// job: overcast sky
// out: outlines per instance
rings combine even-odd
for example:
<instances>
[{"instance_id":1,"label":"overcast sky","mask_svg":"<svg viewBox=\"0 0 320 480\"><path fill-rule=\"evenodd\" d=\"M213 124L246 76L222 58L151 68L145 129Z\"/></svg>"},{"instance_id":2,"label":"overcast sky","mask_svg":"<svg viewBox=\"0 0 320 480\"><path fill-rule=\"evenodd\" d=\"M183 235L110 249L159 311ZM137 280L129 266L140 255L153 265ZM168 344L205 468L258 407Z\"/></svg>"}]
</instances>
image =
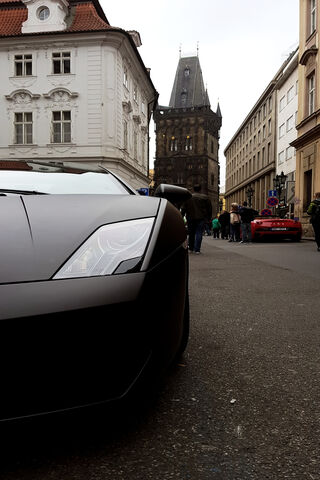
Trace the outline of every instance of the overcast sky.
<instances>
[{"instance_id":1,"label":"overcast sky","mask_svg":"<svg viewBox=\"0 0 320 480\"><path fill-rule=\"evenodd\" d=\"M179 49L181 44L182 55L196 53L199 44L199 58L205 83L207 87L212 110L216 111L216 107L219 100L222 116L222 122L219 159L221 167L221 186L225 183L225 159L223 151L242 122L289 54L297 47L299 38L299 0L135 0L120 0L116 1L100 0L102 6L110 24L128 30L138 30L141 36L142 46L138 49L146 66L151 68L151 77L155 87L159 94L159 104L168 106L179 57ZM151 155L154 156L154 146L151 144ZM153 166L153 157L149 161Z\"/></svg>"}]
</instances>

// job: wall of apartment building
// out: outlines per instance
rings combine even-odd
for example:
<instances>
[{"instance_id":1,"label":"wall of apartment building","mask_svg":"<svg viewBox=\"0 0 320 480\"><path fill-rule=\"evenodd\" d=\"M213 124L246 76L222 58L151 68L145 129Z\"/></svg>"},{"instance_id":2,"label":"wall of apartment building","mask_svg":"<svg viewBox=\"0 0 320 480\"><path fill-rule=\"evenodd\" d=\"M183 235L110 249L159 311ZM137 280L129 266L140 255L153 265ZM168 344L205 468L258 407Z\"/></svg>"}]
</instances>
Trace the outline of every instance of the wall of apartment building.
<instances>
[{"instance_id":1,"label":"wall of apartment building","mask_svg":"<svg viewBox=\"0 0 320 480\"><path fill-rule=\"evenodd\" d=\"M266 201L269 191L272 187L274 175L276 150L275 148L276 130L276 121L277 93L272 82L268 87L239 129L225 150L226 160L226 190L225 194L226 206L229 210L232 202L242 203L244 200L248 200L246 192L249 186L254 190L252 200L252 204L255 209L260 210L266 207Z\"/></svg>"},{"instance_id":2,"label":"wall of apartment building","mask_svg":"<svg viewBox=\"0 0 320 480\"><path fill-rule=\"evenodd\" d=\"M290 144L297 138L297 132L296 128L298 109L298 51L288 66L283 76L279 81L277 85L278 92L277 97L278 122L277 123L277 155L276 174L284 173L287 177L285 189L285 198L290 212L293 216L294 211L295 193L296 152L295 148Z\"/></svg>"},{"instance_id":3,"label":"wall of apartment building","mask_svg":"<svg viewBox=\"0 0 320 480\"><path fill-rule=\"evenodd\" d=\"M59 34L59 39L52 34L46 36L32 35L22 38L1 39L0 48L0 60L2 67L0 74L1 93L0 108L5 119L0 132L0 158L22 159L35 158L42 161L59 161L63 159L92 168L101 163L122 177L134 187L148 186L148 133L149 129L148 104L156 97L147 73L143 68L130 43L122 34L96 33L89 32L76 35ZM71 119L70 123L71 137L68 142L56 143L52 137L52 111L69 111ZM16 112L32 112L32 142L16 143L14 126ZM52 68L52 55L56 52L65 52L70 56L71 73L54 74ZM16 76L15 71L15 63L16 55L29 54L32 58L32 75ZM125 141L124 128L125 123L127 130Z\"/></svg>"},{"instance_id":4,"label":"wall of apartment building","mask_svg":"<svg viewBox=\"0 0 320 480\"><path fill-rule=\"evenodd\" d=\"M296 197L295 214L302 222L305 235L313 235L313 233L306 210L315 192L320 191L320 84L319 51L320 0L300 0L300 27L299 50L299 102L297 127L298 133L297 139L291 143L296 149Z\"/></svg>"}]
</instances>

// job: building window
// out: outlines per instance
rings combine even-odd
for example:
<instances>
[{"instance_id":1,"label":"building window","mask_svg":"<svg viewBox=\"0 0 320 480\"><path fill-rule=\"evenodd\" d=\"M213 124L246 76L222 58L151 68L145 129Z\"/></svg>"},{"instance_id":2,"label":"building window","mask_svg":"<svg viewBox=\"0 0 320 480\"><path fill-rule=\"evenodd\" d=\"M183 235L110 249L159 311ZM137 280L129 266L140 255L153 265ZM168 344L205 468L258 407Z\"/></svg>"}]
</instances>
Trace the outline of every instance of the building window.
<instances>
[{"instance_id":1,"label":"building window","mask_svg":"<svg viewBox=\"0 0 320 480\"><path fill-rule=\"evenodd\" d=\"M310 34L312 34L316 29L316 0L310 0Z\"/></svg>"},{"instance_id":2,"label":"building window","mask_svg":"<svg viewBox=\"0 0 320 480\"><path fill-rule=\"evenodd\" d=\"M185 143L185 150L187 151L191 151L192 149L192 137L190 137L189 134L186 138Z\"/></svg>"},{"instance_id":3,"label":"building window","mask_svg":"<svg viewBox=\"0 0 320 480\"><path fill-rule=\"evenodd\" d=\"M284 151L281 151L278 155L278 165L281 165L284 161Z\"/></svg>"},{"instance_id":4,"label":"building window","mask_svg":"<svg viewBox=\"0 0 320 480\"><path fill-rule=\"evenodd\" d=\"M123 124L123 147L126 151L128 147L128 126L127 121L124 121Z\"/></svg>"},{"instance_id":5,"label":"building window","mask_svg":"<svg viewBox=\"0 0 320 480\"><path fill-rule=\"evenodd\" d=\"M282 111L285 106L286 102L286 98L284 95L280 100L280 111Z\"/></svg>"},{"instance_id":6,"label":"building window","mask_svg":"<svg viewBox=\"0 0 320 480\"><path fill-rule=\"evenodd\" d=\"M52 143L71 143L71 111L56 111L52 113L52 128L53 134Z\"/></svg>"},{"instance_id":7,"label":"building window","mask_svg":"<svg viewBox=\"0 0 320 480\"><path fill-rule=\"evenodd\" d=\"M33 128L32 117L32 112L23 112L21 113L15 113L14 118L14 125L15 135L14 144L33 144L32 133Z\"/></svg>"},{"instance_id":8,"label":"building window","mask_svg":"<svg viewBox=\"0 0 320 480\"><path fill-rule=\"evenodd\" d=\"M70 52L53 52L52 55L53 70L53 74L69 74L71 71L71 56Z\"/></svg>"},{"instance_id":9,"label":"building window","mask_svg":"<svg viewBox=\"0 0 320 480\"><path fill-rule=\"evenodd\" d=\"M146 113L145 108L145 103L143 100L141 103L141 110L142 114L145 114Z\"/></svg>"},{"instance_id":10,"label":"building window","mask_svg":"<svg viewBox=\"0 0 320 480\"><path fill-rule=\"evenodd\" d=\"M287 103L288 103L293 99L295 95L295 90L293 85L288 91L287 94Z\"/></svg>"},{"instance_id":11,"label":"building window","mask_svg":"<svg viewBox=\"0 0 320 480\"><path fill-rule=\"evenodd\" d=\"M270 135L272 132L272 122L270 118L268 121L268 134Z\"/></svg>"},{"instance_id":12,"label":"building window","mask_svg":"<svg viewBox=\"0 0 320 480\"><path fill-rule=\"evenodd\" d=\"M138 95L137 84L134 84L133 93L133 99L137 104L138 100Z\"/></svg>"},{"instance_id":13,"label":"building window","mask_svg":"<svg viewBox=\"0 0 320 480\"><path fill-rule=\"evenodd\" d=\"M288 132L293 129L294 125L294 117L293 115L287 119L286 126L287 132Z\"/></svg>"},{"instance_id":14,"label":"building window","mask_svg":"<svg viewBox=\"0 0 320 480\"><path fill-rule=\"evenodd\" d=\"M49 8L45 7L40 7L37 12L37 16L39 19L39 20L43 21L49 18L50 14L50 12Z\"/></svg>"},{"instance_id":15,"label":"building window","mask_svg":"<svg viewBox=\"0 0 320 480\"><path fill-rule=\"evenodd\" d=\"M292 158L293 154L293 147L289 146L286 150L286 160L290 160L288 159Z\"/></svg>"},{"instance_id":16,"label":"building window","mask_svg":"<svg viewBox=\"0 0 320 480\"><path fill-rule=\"evenodd\" d=\"M126 67L124 67L123 74L123 84L128 90L128 72Z\"/></svg>"},{"instance_id":17,"label":"building window","mask_svg":"<svg viewBox=\"0 0 320 480\"><path fill-rule=\"evenodd\" d=\"M172 137L170 141L170 151L177 151L178 149L178 143L176 138L174 137Z\"/></svg>"},{"instance_id":18,"label":"building window","mask_svg":"<svg viewBox=\"0 0 320 480\"><path fill-rule=\"evenodd\" d=\"M263 106L263 117L265 120L267 113L267 107L265 103Z\"/></svg>"},{"instance_id":19,"label":"building window","mask_svg":"<svg viewBox=\"0 0 320 480\"><path fill-rule=\"evenodd\" d=\"M24 55L15 55L14 59L15 65L15 76L32 76L32 56L31 54L28 54Z\"/></svg>"},{"instance_id":20,"label":"building window","mask_svg":"<svg viewBox=\"0 0 320 480\"><path fill-rule=\"evenodd\" d=\"M137 160L137 153L138 147L137 149L138 143L138 137L136 132L135 131L133 135L133 139L134 155L134 159Z\"/></svg>"},{"instance_id":21,"label":"building window","mask_svg":"<svg viewBox=\"0 0 320 480\"><path fill-rule=\"evenodd\" d=\"M187 101L187 92L184 90L181 94L181 105L186 105Z\"/></svg>"},{"instance_id":22,"label":"building window","mask_svg":"<svg viewBox=\"0 0 320 480\"><path fill-rule=\"evenodd\" d=\"M285 124L282 124L279 128L279 138L283 137L285 133Z\"/></svg>"},{"instance_id":23,"label":"building window","mask_svg":"<svg viewBox=\"0 0 320 480\"><path fill-rule=\"evenodd\" d=\"M141 157L142 161L142 165L145 166L146 155L144 154L146 153L145 150L145 141L142 141L141 146L142 150L141 154L142 153Z\"/></svg>"},{"instance_id":24,"label":"building window","mask_svg":"<svg viewBox=\"0 0 320 480\"><path fill-rule=\"evenodd\" d=\"M309 115L310 115L314 112L315 108L315 75L314 73L309 77L308 78L308 99L309 111Z\"/></svg>"}]
</instances>

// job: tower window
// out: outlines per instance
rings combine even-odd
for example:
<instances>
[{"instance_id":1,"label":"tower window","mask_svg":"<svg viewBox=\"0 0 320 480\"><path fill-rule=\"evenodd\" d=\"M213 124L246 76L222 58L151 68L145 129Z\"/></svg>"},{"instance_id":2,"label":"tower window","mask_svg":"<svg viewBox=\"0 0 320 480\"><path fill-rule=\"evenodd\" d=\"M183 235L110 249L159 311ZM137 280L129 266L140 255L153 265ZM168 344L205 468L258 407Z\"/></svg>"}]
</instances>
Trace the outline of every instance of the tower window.
<instances>
[{"instance_id":1,"label":"tower window","mask_svg":"<svg viewBox=\"0 0 320 480\"><path fill-rule=\"evenodd\" d=\"M187 92L185 91L184 90L181 94L181 104L184 105L186 104L187 100Z\"/></svg>"},{"instance_id":2,"label":"tower window","mask_svg":"<svg viewBox=\"0 0 320 480\"><path fill-rule=\"evenodd\" d=\"M170 151L177 151L178 149L178 142L176 138L175 137L171 137L170 144Z\"/></svg>"},{"instance_id":3,"label":"tower window","mask_svg":"<svg viewBox=\"0 0 320 480\"><path fill-rule=\"evenodd\" d=\"M187 77L190 75L190 68L188 67L187 66L184 70L184 76Z\"/></svg>"},{"instance_id":4,"label":"tower window","mask_svg":"<svg viewBox=\"0 0 320 480\"><path fill-rule=\"evenodd\" d=\"M188 151L192 151L192 137L189 136L189 134L186 138L185 143L185 150Z\"/></svg>"}]
</instances>

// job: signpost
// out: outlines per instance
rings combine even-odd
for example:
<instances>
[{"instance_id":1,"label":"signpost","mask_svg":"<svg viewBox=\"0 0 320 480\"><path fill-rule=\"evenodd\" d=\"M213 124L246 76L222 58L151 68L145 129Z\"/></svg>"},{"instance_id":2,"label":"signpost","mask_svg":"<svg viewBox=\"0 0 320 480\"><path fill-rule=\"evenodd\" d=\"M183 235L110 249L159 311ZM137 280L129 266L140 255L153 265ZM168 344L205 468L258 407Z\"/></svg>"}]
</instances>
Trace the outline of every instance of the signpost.
<instances>
[{"instance_id":1,"label":"signpost","mask_svg":"<svg viewBox=\"0 0 320 480\"><path fill-rule=\"evenodd\" d=\"M277 195L277 190L268 190L268 197L276 197Z\"/></svg>"},{"instance_id":2,"label":"signpost","mask_svg":"<svg viewBox=\"0 0 320 480\"><path fill-rule=\"evenodd\" d=\"M145 187L141 188L140 188L137 190L140 195L145 196L149 196L149 188L143 188Z\"/></svg>"},{"instance_id":3,"label":"signpost","mask_svg":"<svg viewBox=\"0 0 320 480\"><path fill-rule=\"evenodd\" d=\"M262 210L261 209L260 214L262 216L270 216L272 215L272 211L273 210L266 208Z\"/></svg>"},{"instance_id":4,"label":"signpost","mask_svg":"<svg viewBox=\"0 0 320 480\"><path fill-rule=\"evenodd\" d=\"M279 203L279 199L275 196L270 196L267 200L267 202L266 202L269 207L274 207L278 205Z\"/></svg>"}]
</instances>

